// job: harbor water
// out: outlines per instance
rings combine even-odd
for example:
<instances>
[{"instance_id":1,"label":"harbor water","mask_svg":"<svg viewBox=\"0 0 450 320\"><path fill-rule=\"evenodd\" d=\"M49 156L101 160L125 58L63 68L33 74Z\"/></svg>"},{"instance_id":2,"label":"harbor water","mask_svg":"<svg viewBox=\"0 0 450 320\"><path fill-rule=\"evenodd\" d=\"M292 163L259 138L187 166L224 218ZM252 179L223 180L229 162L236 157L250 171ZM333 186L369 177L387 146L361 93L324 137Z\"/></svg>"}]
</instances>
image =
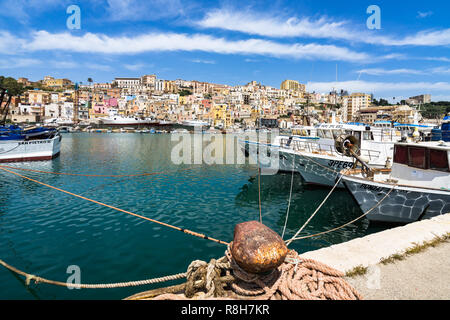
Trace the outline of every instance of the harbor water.
<instances>
[{"instance_id":1,"label":"harbor water","mask_svg":"<svg viewBox=\"0 0 450 320\"><path fill-rule=\"evenodd\" d=\"M65 282L73 273L73 266L80 269L81 283L111 283L146 279L184 272L192 260L208 260L223 256L226 246L199 238L65 194L0 170L0 259L26 272L50 279ZM232 241L234 226L241 222L259 219L257 166L251 164L177 165L170 160L173 143L169 134L68 133L63 135L60 157L50 161L9 164L13 166L45 171L105 175L123 175L150 172L159 173L154 175L116 178L61 175L16 171L21 174L62 189L141 215L225 241ZM138 292L161 286L157 285L115 289L70 289L43 284L26 286L24 278L0 267L0 299L121 299ZM291 181L291 173L261 176L261 203L263 223L281 234L285 222ZM324 206L300 235L307 235L327 230L348 222L362 214L347 190L336 190ZM292 237L308 218L328 193L329 189L305 186L300 176L295 174L290 210L285 239ZM365 218L335 232L318 237L293 242L289 247L301 253L339 243L379 231L386 227L371 226ZM162 285L172 285L180 282L167 282Z\"/></svg>"}]
</instances>

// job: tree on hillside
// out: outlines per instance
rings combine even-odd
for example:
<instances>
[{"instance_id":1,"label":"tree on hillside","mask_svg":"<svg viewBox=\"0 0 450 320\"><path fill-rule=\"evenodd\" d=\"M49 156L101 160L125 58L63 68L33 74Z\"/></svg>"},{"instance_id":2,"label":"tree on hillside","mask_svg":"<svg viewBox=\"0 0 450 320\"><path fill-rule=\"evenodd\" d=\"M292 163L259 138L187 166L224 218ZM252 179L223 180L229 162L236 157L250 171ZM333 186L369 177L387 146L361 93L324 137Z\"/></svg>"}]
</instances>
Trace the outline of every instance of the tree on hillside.
<instances>
[{"instance_id":1,"label":"tree on hillside","mask_svg":"<svg viewBox=\"0 0 450 320\"><path fill-rule=\"evenodd\" d=\"M437 118L441 118L449 112L450 112L450 102L445 101L442 101L438 102L433 102L424 104L420 106L420 111L423 117L426 118L433 119Z\"/></svg>"},{"instance_id":2,"label":"tree on hillside","mask_svg":"<svg viewBox=\"0 0 450 320\"><path fill-rule=\"evenodd\" d=\"M192 95L192 92L190 90L184 89L180 91L179 94L181 96L187 96Z\"/></svg>"},{"instance_id":3,"label":"tree on hillside","mask_svg":"<svg viewBox=\"0 0 450 320\"><path fill-rule=\"evenodd\" d=\"M25 90L22 84L18 83L14 78L10 77L8 77L0 76L0 87L1 87L7 90L9 95L16 96L18 96L22 94Z\"/></svg>"},{"instance_id":4,"label":"tree on hillside","mask_svg":"<svg viewBox=\"0 0 450 320\"><path fill-rule=\"evenodd\" d=\"M381 98L378 100L374 98L372 101L372 104L376 106L387 106L392 105L385 99Z\"/></svg>"}]
</instances>

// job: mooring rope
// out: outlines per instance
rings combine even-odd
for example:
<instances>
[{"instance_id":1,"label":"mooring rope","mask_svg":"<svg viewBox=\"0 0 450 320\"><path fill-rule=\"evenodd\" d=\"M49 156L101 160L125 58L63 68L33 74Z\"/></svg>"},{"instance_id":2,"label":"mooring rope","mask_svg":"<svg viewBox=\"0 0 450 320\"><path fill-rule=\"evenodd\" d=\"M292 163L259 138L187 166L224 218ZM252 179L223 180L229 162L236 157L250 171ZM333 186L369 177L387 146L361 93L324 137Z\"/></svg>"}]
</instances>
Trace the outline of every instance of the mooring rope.
<instances>
[{"instance_id":1,"label":"mooring rope","mask_svg":"<svg viewBox=\"0 0 450 320\"><path fill-rule=\"evenodd\" d=\"M295 234L290 240L286 241L286 245L289 246L289 245L293 240L309 223L312 219L322 207L334 191L341 180L343 176L343 174L341 174L339 178L336 182L335 184L328 194L321 203L303 225Z\"/></svg>"},{"instance_id":2,"label":"mooring rope","mask_svg":"<svg viewBox=\"0 0 450 320\"><path fill-rule=\"evenodd\" d=\"M134 174L112 175L89 174L73 173L57 172L45 171L33 169L16 167L4 165L0 165L0 168L5 168L24 171L39 173L51 174L58 175L79 176L86 177L102 177L113 178L130 177L147 176L158 175L168 173L164 171L158 172L142 173ZM186 168L184 169L179 169L182 171L191 170L194 168Z\"/></svg>"},{"instance_id":3,"label":"mooring rope","mask_svg":"<svg viewBox=\"0 0 450 320\"><path fill-rule=\"evenodd\" d=\"M143 280L123 282L116 283L96 284L82 284L70 283L46 279L32 274L27 273L16 268L8 264L0 259L0 264L11 271L15 273L25 277L27 286L33 281L37 284L42 283L59 286L71 288L90 289L105 289L118 288L139 286L159 283L169 281L181 279L186 277L187 273L182 273L161 277Z\"/></svg>"},{"instance_id":4,"label":"mooring rope","mask_svg":"<svg viewBox=\"0 0 450 320\"><path fill-rule=\"evenodd\" d=\"M329 233L336 231L349 225L359 220L367 215L380 205L389 195L395 188L397 185L395 184L386 194L381 200L365 213L358 217L338 227L318 233L306 236L300 237L294 237L290 239L292 243L292 241L305 239L315 237Z\"/></svg>"},{"instance_id":5,"label":"mooring rope","mask_svg":"<svg viewBox=\"0 0 450 320\"><path fill-rule=\"evenodd\" d=\"M262 213L261 196L261 169L258 165L258 196L259 214L259 222L262 223Z\"/></svg>"},{"instance_id":6,"label":"mooring rope","mask_svg":"<svg viewBox=\"0 0 450 320\"><path fill-rule=\"evenodd\" d=\"M228 243L224 241L220 240L186 229L182 228L150 218L125 210L103 203L80 195L61 189L39 181L20 174L7 169L1 166L0 169L13 174L22 178L47 187L70 195L99 205L124 213L146 220L155 223L159 224L163 226L177 230L187 234L218 243L228 245Z\"/></svg>"},{"instance_id":7,"label":"mooring rope","mask_svg":"<svg viewBox=\"0 0 450 320\"><path fill-rule=\"evenodd\" d=\"M287 210L285 221L285 222L282 233L281 238L284 239L284 236L287 225L289 214L291 201L293 188L293 183L295 167L295 159L296 155L294 152L293 159L292 170L291 174L291 178L290 191Z\"/></svg>"},{"instance_id":8,"label":"mooring rope","mask_svg":"<svg viewBox=\"0 0 450 320\"><path fill-rule=\"evenodd\" d=\"M262 300L353 300L362 299L361 295L348 283L343 278L343 273L315 260L302 258L296 251L290 250L284 262L277 268L268 274L254 274L244 271L236 262L231 254L231 244L226 251L225 256L217 260L213 259L208 263L198 260L191 263L188 269L187 282L184 284L142 292L126 298L128 300L142 300L146 299L165 300L214 299L219 300L229 299Z\"/></svg>"},{"instance_id":9,"label":"mooring rope","mask_svg":"<svg viewBox=\"0 0 450 320\"><path fill-rule=\"evenodd\" d=\"M9 150L0 152L0 154L3 154L8 153L18 148L21 144L19 143L18 142L17 146L16 146Z\"/></svg>"}]
</instances>

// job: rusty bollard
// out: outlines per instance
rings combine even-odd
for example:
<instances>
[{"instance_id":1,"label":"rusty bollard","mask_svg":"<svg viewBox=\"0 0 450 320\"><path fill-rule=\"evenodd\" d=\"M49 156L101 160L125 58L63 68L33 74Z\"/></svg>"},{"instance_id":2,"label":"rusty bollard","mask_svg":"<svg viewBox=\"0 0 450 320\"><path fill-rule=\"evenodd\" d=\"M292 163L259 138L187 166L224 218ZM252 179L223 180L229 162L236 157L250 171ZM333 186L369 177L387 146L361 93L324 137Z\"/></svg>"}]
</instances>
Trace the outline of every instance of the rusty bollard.
<instances>
[{"instance_id":1,"label":"rusty bollard","mask_svg":"<svg viewBox=\"0 0 450 320\"><path fill-rule=\"evenodd\" d=\"M236 225L234 233L234 238L231 250L231 254L238 265L244 270L250 273L266 273L276 268L282 264L288 252L288 250L284 242L278 234L266 226L257 221L250 221Z\"/></svg>"}]
</instances>

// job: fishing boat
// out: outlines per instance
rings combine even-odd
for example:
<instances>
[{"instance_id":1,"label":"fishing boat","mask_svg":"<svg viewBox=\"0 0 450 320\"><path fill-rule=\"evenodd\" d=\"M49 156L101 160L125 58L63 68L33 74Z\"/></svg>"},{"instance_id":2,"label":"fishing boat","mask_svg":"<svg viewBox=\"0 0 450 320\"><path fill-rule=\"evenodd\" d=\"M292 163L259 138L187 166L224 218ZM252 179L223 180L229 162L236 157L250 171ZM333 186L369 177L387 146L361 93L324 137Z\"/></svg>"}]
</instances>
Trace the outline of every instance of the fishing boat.
<instances>
[{"instance_id":1,"label":"fishing boat","mask_svg":"<svg viewBox=\"0 0 450 320\"><path fill-rule=\"evenodd\" d=\"M183 129L185 129L190 131L195 130L202 130L207 128L211 125L208 122L199 120L188 120L182 122L178 125Z\"/></svg>"},{"instance_id":2,"label":"fishing boat","mask_svg":"<svg viewBox=\"0 0 450 320\"><path fill-rule=\"evenodd\" d=\"M126 126L135 125L157 125L158 121L153 119L147 118L142 118L135 116L128 116L126 117L118 115L114 115L116 116L100 118L99 119L100 124L106 125L117 126L122 125L120 126L128 125Z\"/></svg>"},{"instance_id":3,"label":"fishing boat","mask_svg":"<svg viewBox=\"0 0 450 320\"><path fill-rule=\"evenodd\" d=\"M401 136L407 136L411 137L412 136L414 132L418 131L422 141L427 141L431 140L432 130L438 128L436 125L428 124L423 124L413 123L415 124L407 123L397 123L393 126L401 133Z\"/></svg>"},{"instance_id":4,"label":"fishing boat","mask_svg":"<svg viewBox=\"0 0 450 320\"><path fill-rule=\"evenodd\" d=\"M432 217L450 212L450 143L442 141L429 141L425 142L403 142L395 143L394 148L393 163L391 168L379 169L370 168L366 170L359 169L353 170L342 170L342 180L345 186L353 196L363 212L369 212L366 217L371 221L408 223Z\"/></svg>"},{"instance_id":5,"label":"fishing boat","mask_svg":"<svg viewBox=\"0 0 450 320\"><path fill-rule=\"evenodd\" d=\"M73 125L73 120L65 118L52 118L44 120L44 125L48 127L49 127L68 126Z\"/></svg>"},{"instance_id":6,"label":"fishing boat","mask_svg":"<svg viewBox=\"0 0 450 320\"><path fill-rule=\"evenodd\" d=\"M0 162L15 162L22 161L49 160L58 156L60 152L61 136L59 132L56 128L52 128L36 126L28 126L22 127L15 125L5 125L10 103L12 98L10 94L4 105L3 103L7 94L7 90L0 87L0 108L3 104L4 106L0 113L1 118L0 123Z\"/></svg>"},{"instance_id":7,"label":"fishing boat","mask_svg":"<svg viewBox=\"0 0 450 320\"><path fill-rule=\"evenodd\" d=\"M30 161L49 160L58 156L60 152L61 140L61 136L57 130L53 128L39 127L31 127L23 128L13 125L9 126L0 126L0 162L11 162Z\"/></svg>"},{"instance_id":8,"label":"fishing boat","mask_svg":"<svg viewBox=\"0 0 450 320\"><path fill-rule=\"evenodd\" d=\"M338 138L344 141L346 137L351 137L357 149L357 153L375 167L384 167L392 158L393 142L401 139L400 133L393 128L372 127L355 123L349 124L320 124L314 127L304 128L304 134L309 132L312 136L293 135L276 137L273 143L264 145L258 142L244 141L246 155L251 154L259 164L261 168L267 169L268 165L273 166L272 162L265 161L265 163L260 161L259 152L251 152L251 144L256 145L258 149L262 145L272 153L278 153L278 171L296 172L300 173L306 183L330 187L334 186L340 170L344 168L352 168L356 163L351 156L345 155L336 147ZM343 182L339 182L338 187L344 188Z\"/></svg>"}]
</instances>

